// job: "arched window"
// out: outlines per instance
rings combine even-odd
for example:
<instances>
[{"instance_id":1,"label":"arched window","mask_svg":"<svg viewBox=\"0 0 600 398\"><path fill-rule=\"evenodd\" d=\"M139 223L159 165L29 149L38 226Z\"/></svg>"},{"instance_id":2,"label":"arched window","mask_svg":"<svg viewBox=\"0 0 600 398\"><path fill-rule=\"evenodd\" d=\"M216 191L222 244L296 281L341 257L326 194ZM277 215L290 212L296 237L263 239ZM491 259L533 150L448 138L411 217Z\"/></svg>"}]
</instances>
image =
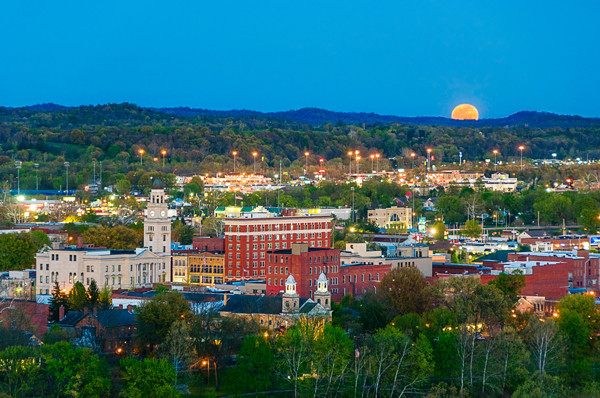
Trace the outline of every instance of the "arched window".
<instances>
[{"instance_id":1,"label":"arched window","mask_svg":"<svg viewBox=\"0 0 600 398\"><path fill-rule=\"evenodd\" d=\"M396 222L400 221L400 220L397 214L394 213L390 218L390 222Z\"/></svg>"}]
</instances>

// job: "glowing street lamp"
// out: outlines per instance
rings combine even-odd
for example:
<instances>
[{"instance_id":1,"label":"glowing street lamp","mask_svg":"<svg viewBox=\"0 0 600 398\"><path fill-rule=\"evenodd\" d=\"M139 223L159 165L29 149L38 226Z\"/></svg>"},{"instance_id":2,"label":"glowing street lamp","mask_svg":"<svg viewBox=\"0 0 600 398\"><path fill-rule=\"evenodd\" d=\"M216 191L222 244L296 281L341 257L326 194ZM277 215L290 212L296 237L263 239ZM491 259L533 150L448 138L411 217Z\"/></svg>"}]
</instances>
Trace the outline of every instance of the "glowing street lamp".
<instances>
[{"instance_id":1,"label":"glowing street lamp","mask_svg":"<svg viewBox=\"0 0 600 398\"><path fill-rule=\"evenodd\" d=\"M359 174L359 162L361 158L360 156L356 156L356 162L357 170L357 174Z\"/></svg>"},{"instance_id":2,"label":"glowing street lamp","mask_svg":"<svg viewBox=\"0 0 600 398\"><path fill-rule=\"evenodd\" d=\"M258 154L257 152L253 152L252 154L254 158L254 174L256 174L256 157Z\"/></svg>"},{"instance_id":3,"label":"glowing street lamp","mask_svg":"<svg viewBox=\"0 0 600 398\"><path fill-rule=\"evenodd\" d=\"M351 164L353 153L352 151L349 151L348 154L350 158L349 169L349 174L352 174L352 169Z\"/></svg>"},{"instance_id":4,"label":"glowing street lamp","mask_svg":"<svg viewBox=\"0 0 600 398\"><path fill-rule=\"evenodd\" d=\"M521 155L521 171L523 168L523 154L524 146L519 146L519 148Z\"/></svg>"},{"instance_id":5,"label":"glowing street lamp","mask_svg":"<svg viewBox=\"0 0 600 398\"><path fill-rule=\"evenodd\" d=\"M415 166L414 161L416 155L413 151L410 156L412 157L412 168L416 167Z\"/></svg>"},{"instance_id":6,"label":"glowing street lamp","mask_svg":"<svg viewBox=\"0 0 600 398\"><path fill-rule=\"evenodd\" d=\"M307 170L308 166L308 162L309 152L306 152L304 153L306 161L305 166L304 175L306 175Z\"/></svg>"},{"instance_id":7,"label":"glowing street lamp","mask_svg":"<svg viewBox=\"0 0 600 398\"><path fill-rule=\"evenodd\" d=\"M18 195L20 195L20 170L22 166L22 162L20 161L16 161L15 164L15 166L18 172L17 182L18 184Z\"/></svg>"},{"instance_id":8,"label":"glowing street lamp","mask_svg":"<svg viewBox=\"0 0 600 398\"><path fill-rule=\"evenodd\" d=\"M377 168L376 166L376 173L378 173L378 164L380 156L380 154L378 153L376 154L375 155Z\"/></svg>"},{"instance_id":9,"label":"glowing street lamp","mask_svg":"<svg viewBox=\"0 0 600 398\"><path fill-rule=\"evenodd\" d=\"M161 152L163 159L163 168L165 165L165 156L167 152L167 151L163 149Z\"/></svg>"},{"instance_id":10,"label":"glowing street lamp","mask_svg":"<svg viewBox=\"0 0 600 398\"><path fill-rule=\"evenodd\" d=\"M371 154L373 155L370 155L371 160L372 164L372 167L371 168L374 173L373 166L373 164L375 156L376 155Z\"/></svg>"},{"instance_id":11,"label":"glowing street lamp","mask_svg":"<svg viewBox=\"0 0 600 398\"><path fill-rule=\"evenodd\" d=\"M143 155L145 151L142 149L139 150L141 164L143 167Z\"/></svg>"},{"instance_id":12,"label":"glowing street lamp","mask_svg":"<svg viewBox=\"0 0 600 398\"><path fill-rule=\"evenodd\" d=\"M233 151L232 154L233 154L234 162L234 167L233 171L235 174L236 165L236 161L237 151Z\"/></svg>"},{"instance_id":13,"label":"glowing street lamp","mask_svg":"<svg viewBox=\"0 0 600 398\"><path fill-rule=\"evenodd\" d=\"M494 155L495 155L494 169L496 172L497 162L497 156L498 150L493 150Z\"/></svg>"},{"instance_id":14,"label":"glowing street lamp","mask_svg":"<svg viewBox=\"0 0 600 398\"><path fill-rule=\"evenodd\" d=\"M356 150L355 153L355 160L357 164L357 173L358 175L359 165L359 159L360 159L359 155L360 151L358 150Z\"/></svg>"},{"instance_id":15,"label":"glowing street lamp","mask_svg":"<svg viewBox=\"0 0 600 398\"><path fill-rule=\"evenodd\" d=\"M431 166L431 151L432 151L429 147L427 150L428 158L427 165L427 169L429 170Z\"/></svg>"}]
</instances>

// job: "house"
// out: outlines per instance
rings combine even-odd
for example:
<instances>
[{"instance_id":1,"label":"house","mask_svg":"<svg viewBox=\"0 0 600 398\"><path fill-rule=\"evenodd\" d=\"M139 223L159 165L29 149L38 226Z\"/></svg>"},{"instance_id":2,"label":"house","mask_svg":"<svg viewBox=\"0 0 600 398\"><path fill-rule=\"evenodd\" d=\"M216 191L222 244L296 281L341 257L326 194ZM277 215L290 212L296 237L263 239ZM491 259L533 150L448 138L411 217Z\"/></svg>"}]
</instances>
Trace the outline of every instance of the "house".
<instances>
[{"instance_id":1,"label":"house","mask_svg":"<svg viewBox=\"0 0 600 398\"><path fill-rule=\"evenodd\" d=\"M376 209L368 211L368 220L375 223L377 226L387 228L393 225L397 225L407 229L412 228L412 209L408 207L403 207L394 206L384 209Z\"/></svg>"},{"instance_id":2,"label":"house","mask_svg":"<svg viewBox=\"0 0 600 398\"><path fill-rule=\"evenodd\" d=\"M525 239L536 239L549 238L552 236L546 232L548 231L542 230L526 230L528 231L524 231L517 235L517 240L519 244L522 244L522 240Z\"/></svg>"},{"instance_id":3,"label":"house","mask_svg":"<svg viewBox=\"0 0 600 398\"><path fill-rule=\"evenodd\" d=\"M226 296L225 304L219 312L223 316L239 316L254 319L262 326L272 330L284 330L299 321L305 321L323 323L331 319L331 295L328 290L328 280L322 272L318 280L318 288L313 296L314 300L309 298L300 298L296 289L296 281L290 273L285 282L285 293L281 296L253 295L234 295L230 297Z\"/></svg>"},{"instance_id":4,"label":"house","mask_svg":"<svg viewBox=\"0 0 600 398\"><path fill-rule=\"evenodd\" d=\"M424 202L422 207L424 210L431 211L436 211L435 204L439 199L440 198L434 197L430 197L432 198L429 198Z\"/></svg>"},{"instance_id":5,"label":"house","mask_svg":"<svg viewBox=\"0 0 600 398\"><path fill-rule=\"evenodd\" d=\"M89 347L99 351L107 353L112 352L118 353L125 352L132 352L134 347L135 337L137 329L132 305L130 305L124 310L122 304L120 307L104 311L98 311L95 307L92 312L86 308L82 312L74 311L70 312L65 315L65 310L62 306L59 311L59 322L57 323L61 329L70 331L75 345Z\"/></svg>"}]
</instances>

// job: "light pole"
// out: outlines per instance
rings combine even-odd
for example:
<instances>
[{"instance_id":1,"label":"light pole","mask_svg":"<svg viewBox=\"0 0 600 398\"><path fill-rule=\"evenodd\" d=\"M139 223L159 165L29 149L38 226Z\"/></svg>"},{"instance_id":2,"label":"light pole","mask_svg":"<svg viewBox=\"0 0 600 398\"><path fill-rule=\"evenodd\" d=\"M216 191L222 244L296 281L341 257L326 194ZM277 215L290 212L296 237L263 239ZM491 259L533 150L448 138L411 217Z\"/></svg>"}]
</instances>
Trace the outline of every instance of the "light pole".
<instances>
[{"instance_id":1,"label":"light pole","mask_svg":"<svg viewBox=\"0 0 600 398\"><path fill-rule=\"evenodd\" d=\"M357 170L357 174L359 174L359 161L361 158L360 156L356 156L356 162Z\"/></svg>"},{"instance_id":2,"label":"light pole","mask_svg":"<svg viewBox=\"0 0 600 398\"><path fill-rule=\"evenodd\" d=\"M521 155L521 172L523 168L523 152L524 146L519 146L519 148Z\"/></svg>"},{"instance_id":3,"label":"light pole","mask_svg":"<svg viewBox=\"0 0 600 398\"><path fill-rule=\"evenodd\" d=\"M145 151L142 149L140 149L139 152L140 156L141 166L143 166L143 155Z\"/></svg>"},{"instance_id":4,"label":"light pole","mask_svg":"<svg viewBox=\"0 0 600 398\"><path fill-rule=\"evenodd\" d=\"M102 161L99 161L100 167L100 188L102 188Z\"/></svg>"},{"instance_id":5,"label":"light pole","mask_svg":"<svg viewBox=\"0 0 600 398\"><path fill-rule=\"evenodd\" d=\"M39 190L38 178L38 174L39 164L36 163L35 165L34 163L34 167L36 171L36 191Z\"/></svg>"},{"instance_id":6,"label":"light pole","mask_svg":"<svg viewBox=\"0 0 600 398\"><path fill-rule=\"evenodd\" d=\"M69 179L68 176L68 171L70 164L69 162L65 162L64 165L66 169L66 193L67 197L69 193L68 184Z\"/></svg>"},{"instance_id":7,"label":"light pole","mask_svg":"<svg viewBox=\"0 0 600 398\"><path fill-rule=\"evenodd\" d=\"M427 166L427 170L429 171L431 167L431 151L432 151L429 147L427 150L428 157Z\"/></svg>"},{"instance_id":8,"label":"light pole","mask_svg":"<svg viewBox=\"0 0 600 398\"><path fill-rule=\"evenodd\" d=\"M412 167L414 170L415 164L414 162L416 154L413 152L412 154L411 152L412 162Z\"/></svg>"},{"instance_id":9,"label":"light pole","mask_svg":"<svg viewBox=\"0 0 600 398\"><path fill-rule=\"evenodd\" d=\"M256 160L257 152L253 152L252 154L254 158L254 174L256 174Z\"/></svg>"},{"instance_id":10,"label":"light pole","mask_svg":"<svg viewBox=\"0 0 600 398\"><path fill-rule=\"evenodd\" d=\"M497 168L497 156L498 150L493 150L494 155L495 157L494 168L495 172Z\"/></svg>"},{"instance_id":11,"label":"light pole","mask_svg":"<svg viewBox=\"0 0 600 398\"><path fill-rule=\"evenodd\" d=\"M304 153L306 162L305 161L305 166L304 175L306 175L308 166L308 162L309 152L306 152Z\"/></svg>"},{"instance_id":12,"label":"light pole","mask_svg":"<svg viewBox=\"0 0 600 398\"><path fill-rule=\"evenodd\" d=\"M233 154L234 164L233 172L235 173L236 167L236 159L237 151L233 151L232 154Z\"/></svg>"},{"instance_id":13,"label":"light pole","mask_svg":"<svg viewBox=\"0 0 600 398\"><path fill-rule=\"evenodd\" d=\"M355 153L355 158L357 165L357 175L358 173L358 164L360 157L359 159L359 155L360 151L358 150L356 150Z\"/></svg>"},{"instance_id":14,"label":"light pole","mask_svg":"<svg viewBox=\"0 0 600 398\"><path fill-rule=\"evenodd\" d=\"M355 188L353 187L351 187L352 195L352 218L353 222L355 222L354 207L354 194Z\"/></svg>"},{"instance_id":15,"label":"light pole","mask_svg":"<svg viewBox=\"0 0 600 398\"><path fill-rule=\"evenodd\" d=\"M163 169L165 166L165 156L167 152L165 152L167 151L163 149L161 152L163 159Z\"/></svg>"},{"instance_id":16,"label":"light pole","mask_svg":"<svg viewBox=\"0 0 600 398\"><path fill-rule=\"evenodd\" d=\"M370 155L372 165L371 170L372 168L372 172L375 172L375 169L374 171L373 166L375 155Z\"/></svg>"},{"instance_id":17,"label":"light pole","mask_svg":"<svg viewBox=\"0 0 600 398\"><path fill-rule=\"evenodd\" d=\"M376 161L376 165L377 165L376 169L376 173L378 173L378 164L380 156L380 155L378 152L376 155L375 153Z\"/></svg>"},{"instance_id":18,"label":"light pole","mask_svg":"<svg viewBox=\"0 0 600 398\"><path fill-rule=\"evenodd\" d=\"M93 160L93 183L96 184L96 160Z\"/></svg>"},{"instance_id":19,"label":"light pole","mask_svg":"<svg viewBox=\"0 0 600 398\"><path fill-rule=\"evenodd\" d=\"M351 151L349 151L348 154L350 158L349 169L349 175L352 174L352 169L351 164L353 152Z\"/></svg>"},{"instance_id":20,"label":"light pole","mask_svg":"<svg viewBox=\"0 0 600 398\"><path fill-rule=\"evenodd\" d=\"M18 172L17 183L18 181L18 195L20 195L20 171L22 164L22 162L20 161L16 161L15 164L15 166Z\"/></svg>"}]
</instances>

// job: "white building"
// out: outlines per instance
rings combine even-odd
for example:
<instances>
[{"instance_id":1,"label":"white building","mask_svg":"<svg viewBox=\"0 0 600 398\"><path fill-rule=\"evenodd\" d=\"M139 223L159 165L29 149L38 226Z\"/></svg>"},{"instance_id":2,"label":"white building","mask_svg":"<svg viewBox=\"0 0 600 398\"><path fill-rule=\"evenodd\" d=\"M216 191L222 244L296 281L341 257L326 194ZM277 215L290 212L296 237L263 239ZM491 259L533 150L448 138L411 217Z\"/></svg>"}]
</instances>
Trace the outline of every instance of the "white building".
<instances>
[{"instance_id":1,"label":"white building","mask_svg":"<svg viewBox=\"0 0 600 398\"><path fill-rule=\"evenodd\" d=\"M144 247L133 250L117 250L94 248L85 248L80 245L55 249L49 249L36 254L37 286L36 288L38 295L50 295L56 281L62 290L69 291L78 280L87 288L93 279L101 289L104 285L112 290L116 289L138 287L148 287L155 283L171 281L171 220L166 216L167 205L164 201L164 189L161 181L157 178L153 185L148 206L149 213L144 222Z\"/></svg>"}]
</instances>

